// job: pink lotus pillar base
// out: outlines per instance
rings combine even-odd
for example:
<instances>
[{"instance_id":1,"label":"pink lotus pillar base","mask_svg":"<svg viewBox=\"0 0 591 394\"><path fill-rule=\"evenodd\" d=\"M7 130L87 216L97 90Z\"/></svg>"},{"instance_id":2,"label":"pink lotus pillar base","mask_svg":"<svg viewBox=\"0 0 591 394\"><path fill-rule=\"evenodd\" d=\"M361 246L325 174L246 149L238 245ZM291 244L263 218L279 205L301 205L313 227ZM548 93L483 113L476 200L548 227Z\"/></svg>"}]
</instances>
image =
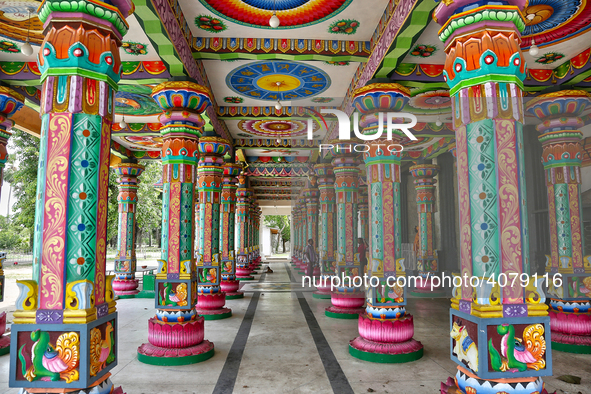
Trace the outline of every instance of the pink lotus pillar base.
<instances>
[{"instance_id":1,"label":"pink lotus pillar base","mask_svg":"<svg viewBox=\"0 0 591 394\"><path fill-rule=\"evenodd\" d=\"M422 357L423 351L423 345L412 338L414 334L414 325L413 318L410 314L400 319L390 320L371 319L366 315L359 316L358 327L360 336L350 341L350 352L353 356L367 361L382 362L389 362L393 363L414 361Z\"/></svg>"},{"instance_id":2,"label":"pink lotus pillar base","mask_svg":"<svg viewBox=\"0 0 591 394\"><path fill-rule=\"evenodd\" d=\"M6 312L2 312L1 314L0 312L0 355L3 355L8 353L9 352L10 344L10 338L9 336L5 336L4 334L6 330L6 318L7 320Z\"/></svg>"},{"instance_id":3,"label":"pink lotus pillar base","mask_svg":"<svg viewBox=\"0 0 591 394\"><path fill-rule=\"evenodd\" d=\"M220 286L221 286L221 290L226 294L226 299L235 298L239 298L243 297L244 292L238 291L240 285L240 281L236 280L228 280L226 281L221 281Z\"/></svg>"},{"instance_id":4,"label":"pink lotus pillar base","mask_svg":"<svg viewBox=\"0 0 591 394\"><path fill-rule=\"evenodd\" d=\"M220 319L230 317L232 313L230 309L224 307L225 303L226 295L223 291L218 293L210 294L198 294L198 299L196 309L199 315L202 315L205 320L209 320Z\"/></svg>"},{"instance_id":5,"label":"pink lotus pillar base","mask_svg":"<svg viewBox=\"0 0 591 394\"><path fill-rule=\"evenodd\" d=\"M254 279L254 278L251 274L251 269L249 268L236 267L236 275L237 279L248 280Z\"/></svg>"},{"instance_id":6,"label":"pink lotus pillar base","mask_svg":"<svg viewBox=\"0 0 591 394\"><path fill-rule=\"evenodd\" d=\"M345 293L331 292L331 300L332 306L325 309L325 314L330 317L350 319L357 318L359 314L363 314L365 310L363 306L365 302L365 294L362 292Z\"/></svg>"},{"instance_id":7,"label":"pink lotus pillar base","mask_svg":"<svg viewBox=\"0 0 591 394\"><path fill-rule=\"evenodd\" d=\"M591 353L591 315L587 314L582 314L566 313L549 310L551 331L552 347L556 350L574 353Z\"/></svg>"},{"instance_id":8,"label":"pink lotus pillar base","mask_svg":"<svg viewBox=\"0 0 591 394\"><path fill-rule=\"evenodd\" d=\"M130 280L122 279L115 279L113 282L113 289L118 296L125 295L134 295L139 293L138 289L139 280L135 279L128 279Z\"/></svg>"},{"instance_id":9,"label":"pink lotus pillar base","mask_svg":"<svg viewBox=\"0 0 591 394\"><path fill-rule=\"evenodd\" d=\"M149 327L149 334L148 339L149 343L143 344L138 348L138 360L141 362L154 365L180 365L193 363L205 360L213 355L214 347L212 343L204 339L204 317L197 317L195 320L183 323L167 323L160 321L156 318L152 318L148 321Z\"/></svg>"}]
</instances>

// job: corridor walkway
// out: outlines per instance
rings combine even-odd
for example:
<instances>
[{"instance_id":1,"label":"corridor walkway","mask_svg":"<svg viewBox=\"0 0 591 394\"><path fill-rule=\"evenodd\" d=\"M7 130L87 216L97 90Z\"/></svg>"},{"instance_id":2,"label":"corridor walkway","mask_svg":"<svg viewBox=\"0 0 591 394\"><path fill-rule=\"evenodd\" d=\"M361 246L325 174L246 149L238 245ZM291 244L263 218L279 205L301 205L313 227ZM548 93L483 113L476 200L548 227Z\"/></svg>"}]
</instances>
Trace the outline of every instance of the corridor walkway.
<instances>
[{"instance_id":1,"label":"corridor walkway","mask_svg":"<svg viewBox=\"0 0 591 394\"><path fill-rule=\"evenodd\" d=\"M254 393L259 394L274 393L407 393L411 394L438 393L440 383L455 373L456 364L449 359L449 299L422 299L410 298L408 308L415 317L415 338L424 344L425 351L423 359L405 364L378 364L361 361L348 355L348 341L358 335L357 320L342 320L325 317L324 308L330 305L330 301L314 299L310 288L301 288L301 278L287 262L275 262L270 264L275 273L256 275L254 281L242 283L245 299L228 301L227 306L233 310L233 318L206 322L205 338L215 343L216 352L213 358L205 362L186 366L158 367L139 363L136 356L137 347L148 340L147 320L154 314L154 301L150 299L126 299L118 301L120 332L122 336L119 340L119 365L114 369L112 380L129 394L192 393ZM589 356L554 352L554 376L545 379L548 392L591 394L591 366ZM18 389L7 389L9 356L0 357L0 393L18 394ZM584 378L582 384L577 386L558 381L556 377L565 374L571 374Z\"/></svg>"}]
</instances>

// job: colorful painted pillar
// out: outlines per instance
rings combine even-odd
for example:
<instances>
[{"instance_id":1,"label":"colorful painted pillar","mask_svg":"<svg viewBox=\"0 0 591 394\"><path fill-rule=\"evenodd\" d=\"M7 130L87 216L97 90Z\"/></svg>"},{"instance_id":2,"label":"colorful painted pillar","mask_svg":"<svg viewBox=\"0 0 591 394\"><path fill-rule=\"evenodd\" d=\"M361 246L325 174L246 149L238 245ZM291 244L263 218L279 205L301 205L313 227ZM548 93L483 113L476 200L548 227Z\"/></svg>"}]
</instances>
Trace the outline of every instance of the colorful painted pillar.
<instances>
[{"instance_id":1,"label":"colorful painted pillar","mask_svg":"<svg viewBox=\"0 0 591 394\"><path fill-rule=\"evenodd\" d=\"M236 191L238 180L238 176L242 168L240 164L226 163L223 166L224 173L221 200L220 225L220 242L221 262L222 266L221 273L221 289L226 295L226 300L244 298L243 292L239 291L239 282L236 278L235 234Z\"/></svg>"},{"instance_id":2,"label":"colorful painted pillar","mask_svg":"<svg viewBox=\"0 0 591 394\"><path fill-rule=\"evenodd\" d=\"M203 136L199 140L198 148L200 156L198 164L198 182L201 231L198 235L204 248L197 264L198 276L198 293L197 312L207 320L216 320L231 317L232 313L230 309L224 307L226 295L221 289L220 250L220 203L223 184L224 162L223 156L232 148L227 141L215 136Z\"/></svg>"},{"instance_id":3,"label":"colorful painted pillar","mask_svg":"<svg viewBox=\"0 0 591 394\"><path fill-rule=\"evenodd\" d=\"M319 250L318 237L318 206L319 190L317 187L317 179L315 175L308 176L309 186L303 190L303 197L305 198L306 216L307 227L305 232L306 234L306 249L308 244L308 240L312 239L317 255ZM320 276L320 267L314 267L313 276ZM304 273L307 274L307 261L304 268Z\"/></svg>"},{"instance_id":4,"label":"colorful painted pillar","mask_svg":"<svg viewBox=\"0 0 591 394\"><path fill-rule=\"evenodd\" d=\"M261 210L257 200L253 198L253 200L251 203L251 255L252 265L253 269L259 268L261 264L261 259L259 251L259 236L260 224ZM255 193L253 189L251 189L252 196L254 197Z\"/></svg>"},{"instance_id":5,"label":"colorful painted pillar","mask_svg":"<svg viewBox=\"0 0 591 394\"><path fill-rule=\"evenodd\" d=\"M320 250L319 254L321 275L322 280L316 286L317 290L313 294L313 298L326 299L331 298L330 290L331 286L330 277L336 274L335 248L336 248L335 236L336 210L336 197L334 183L334 174L332 164L328 163L314 165L317 178L319 192L320 214L319 232L320 232L319 240Z\"/></svg>"},{"instance_id":6,"label":"colorful painted pillar","mask_svg":"<svg viewBox=\"0 0 591 394\"><path fill-rule=\"evenodd\" d=\"M365 294L362 286L353 284L356 276L362 279L359 257L357 253L358 218L358 203L359 161L352 150L351 144L334 141L335 148L333 152L335 157L332 161L333 170L335 175L335 184L337 219L336 227L337 249L335 258L337 263L337 274L342 280L339 286L334 288L331 294L331 306L325 309L325 316L343 319L358 319L359 315L364 312Z\"/></svg>"},{"instance_id":7,"label":"colorful painted pillar","mask_svg":"<svg viewBox=\"0 0 591 394\"><path fill-rule=\"evenodd\" d=\"M120 298L129 298L135 296L138 292L138 281L135 277L136 267L136 217L137 191L139 182L138 178L144 170L144 166L134 163L120 163L113 167L118 176L119 189L118 200L118 210L119 214L118 223L118 250L115 262L115 278L113 282L113 289Z\"/></svg>"},{"instance_id":8,"label":"colorful painted pillar","mask_svg":"<svg viewBox=\"0 0 591 394\"><path fill-rule=\"evenodd\" d=\"M399 130L393 130L391 139L379 139L368 141L368 150L364 154L366 168L369 199L369 221L371 222L370 253L368 272L371 279L366 295L367 303L364 314L359 316L358 324L359 336L350 342L349 351L353 356L366 361L389 363L409 362L421 358L423 354L423 347L421 343L413 339L414 331L413 316L405 310L406 300L405 287L400 279L405 279L404 259L402 255L401 224L401 191L400 178L401 153L395 146L403 141L404 134ZM382 113L400 112L410 98L410 90L395 83L373 83L355 91L353 105L362 115L360 122L364 135L374 135L379 129Z\"/></svg>"},{"instance_id":9,"label":"colorful painted pillar","mask_svg":"<svg viewBox=\"0 0 591 394\"><path fill-rule=\"evenodd\" d=\"M249 266L253 275L259 273L256 270L258 267L257 261L254 250L255 234L256 208L257 210L256 199L254 190L250 188L249 190L250 196L250 200L247 221L247 230L248 235L247 240L247 247Z\"/></svg>"},{"instance_id":10,"label":"colorful painted pillar","mask_svg":"<svg viewBox=\"0 0 591 394\"><path fill-rule=\"evenodd\" d=\"M184 365L200 362L213 356L214 344L204 339L204 318L198 315L195 307L197 299L198 274L194 256L195 186L197 179L198 146L202 128L206 121L200 116L211 103L208 89L191 81L165 81L152 89L152 96L164 112L160 117L163 140L162 154L163 172L162 251L155 282L156 304L156 315L148 321L149 332L148 343L141 345L138 349L138 360L144 363L158 365Z\"/></svg>"},{"instance_id":11,"label":"colorful painted pillar","mask_svg":"<svg viewBox=\"0 0 591 394\"><path fill-rule=\"evenodd\" d=\"M3 180L3 173L8 157L7 146L8 140L11 135L9 131L15 123L9 119L14 113L21 109L24 104L25 97L6 86L0 86L0 191L1 191ZM2 263L6 257L6 253L0 253L0 302L2 302L4 298L5 277ZM0 354L2 351L2 346L0 343ZM8 351L8 345L5 349Z\"/></svg>"},{"instance_id":12,"label":"colorful painted pillar","mask_svg":"<svg viewBox=\"0 0 591 394\"><path fill-rule=\"evenodd\" d=\"M301 242L300 237L301 215L300 208L299 204L296 202L292 209L292 213L294 230L294 245L292 255L292 265L297 269L299 269L300 259L300 246Z\"/></svg>"},{"instance_id":13,"label":"colorful painted pillar","mask_svg":"<svg viewBox=\"0 0 591 394\"><path fill-rule=\"evenodd\" d=\"M537 127L543 148L542 161L546 175L548 192L551 251L550 280L548 292L551 297L549 311L552 333L552 349L575 353L591 353L591 256L583 256L581 185L581 164L584 153L582 147L583 133L577 129L583 126L582 114L591 104L589 92L575 90L566 90L538 96L527 103L527 110L543 121Z\"/></svg>"},{"instance_id":14,"label":"colorful painted pillar","mask_svg":"<svg viewBox=\"0 0 591 394\"><path fill-rule=\"evenodd\" d=\"M298 264L297 268L300 274L305 274L307 261L305 255L308 237L308 224L307 209L305 199L303 195L303 190L298 198L299 210L300 221L299 232L299 237L300 241L299 252Z\"/></svg>"},{"instance_id":15,"label":"colorful painted pillar","mask_svg":"<svg viewBox=\"0 0 591 394\"><path fill-rule=\"evenodd\" d=\"M360 177L359 202L358 206L359 214L359 235L365 242L369 243L369 208L367 186L363 181L364 177ZM365 270L362 270L361 275L368 274L368 269L366 265ZM368 257L369 251L367 251L366 256L359 256L360 260ZM356 248L358 245L358 241L356 238Z\"/></svg>"},{"instance_id":16,"label":"colorful painted pillar","mask_svg":"<svg viewBox=\"0 0 591 394\"><path fill-rule=\"evenodd\" d=\"M440 290L440 284L431 281L431 278L439 274L438 265L437 252L434 248L434 214L436 209L435 198L436 185L437 180L433 178L437 175L439 168L437 165L422 163L410 167L409 170L415 179L414 183L417 194L416 200L417 204L419 229L419 239L420 243L419 252L417 258L417 265L418 275L424 280L417 282L415 289L410 293L414 296L420 296L437 297L445 295Z\"/></svg>"},{"instance_id":17,"label":"colorful painted pillar","mask_svg":"<svg viewBox=\"0 0 591 394\"><path fill-rule=\"evenodd\" d=\"M540 279L530 278L529 246L524 171L522 90L526 67L520 48L520 33L526 27L522 12L527 2L523 0L510 0L503 4L483 4L477 1L439 3L433 15L442 26L438 36L444 44L446 55L443 77L449 85L456 142L459 206L461 285L454 288L450 316L451 358L459 365L455 380L450 378L443 386L454 386L449 391L469 393L543 393L543 376L552 375L550 336L550 322Z\"/></svg>"},{"instance_id":18,"label":"colorful painted pillar","mask_svg":"<svg viewBox=\"0 0 591 394\"><path fill-rule=\"evenodd\" d=\"M253 280L254 278L251 274L251 270L249 262L248 245L249 219L248 219L250 208L250 199L251 191L246 186L246 177L242 172L238 178L238 187L236 191L237 201L237 208L236 210L238 219L237 222L238 229L237 233L239 250L238 248L236 275L238 280Z\"/></svg>"},{"instance_id":19,"label":"colorful painted pillar","mask_svg":"<svg viewBox=\"0 0 591 394\"><path fill-rule=\"evenodd\" d=\"M117 341L119 337L115 297L112 285L114 276L106 276L107 207L111 134L115 94L121 71L121 63L118 48L129 27L125 19L134 12L133 3L125 0L109 3L65 0L61 2L43 1L37 13L44 26L44 39L37 58L42 82L40 113L42 121L38 173L32 279L16 281L20 291L12 326L9 386L22 388L21 393L38 392L120 392L109 380L110 370L117 365Z\"/></svg>"}]
</instances>

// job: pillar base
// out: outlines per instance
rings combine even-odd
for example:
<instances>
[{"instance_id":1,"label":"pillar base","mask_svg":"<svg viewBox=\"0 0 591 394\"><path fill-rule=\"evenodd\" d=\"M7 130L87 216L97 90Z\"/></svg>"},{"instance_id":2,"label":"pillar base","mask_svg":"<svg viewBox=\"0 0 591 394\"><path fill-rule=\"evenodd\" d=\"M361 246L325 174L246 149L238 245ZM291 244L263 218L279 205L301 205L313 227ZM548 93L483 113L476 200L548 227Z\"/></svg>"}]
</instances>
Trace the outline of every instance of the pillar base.
<instances>
[{"instance_id":1,"label":"pillar base","mask_svg":"<svg viewBox=\"0 0 591 394\"><path fill-rule=\"evenodd\" d=\"M226 295L226 300L237 299L243 298L244 296L243 292L239 291L238 290L240 286L240 280L227 280L225 281L221 281L221 289Z\"/></svg>"},{"instance_id":2,"label":"pillar base","mask_svg":"<svg viewBox=\"0 0 591 394\"><path fill-rule=\"evenodd\" d=\"M186 348L177 348L175 349L158 347L151 344L143 344L138 349L138 361L146 364L162 366L170 366L185 365L197 363L204 361L210 358L214 355L214 344L207 340L203 340L200 344Z\"/></svg>"},{"instance_id":3,"label":"pillar base","mask_svg":"<svg viewBox=\"0 0 591 394\"><path fill-rule=\"evenodd\" d=\"M342 319L358 319L360 314L364 314L365 310L364 308L341 308L332 306L325 309L325 315L328 317Z\"/></svg>"},{"instance_id":4,"label":"pillar base","mask_svg":"<svg viewBox=\"0 0 591 394\"><path fill-rule=\"evenodd\" d=\"M360 337L350 341L349 347L349 352L352 356L365 361L380 363L404 363L414 361L423 357L423 347L421 343L413 339L406 342L393 344L385 344L368 341ZM375 349L375 351L368 351L363 349Z\"/></svg>"},{"instance_id":5,"label":"pillar base","mask_svg":"<svg viewBox=\"0 0 591 394\"><path fill-rule=\"evenodd\" d=\"M552 340L551 344L553 350L570 353L583 354L591 354L591 337L587 336L566 335L561 333L557 333L552 330L551 336Z\"/></svg>"},{"instance_id":6,"label":"pillar base","mask_svg":"<svg viewBox=\"0 0 591 394\"><path fill-rule=\"evenodd\" d=\"M113 282L113 289L116 295L121 297L122 296L134 296L140 292L137 289L139 285L139 280L135 279L131 279L127 280L123 279L115 279Z\"/></svg>"},{"instance_id":7,"label":"pillar base","mask_svg":"<svg viewBox=\"0 0 591 394\"><path fill-rule=\"evenodd\" d=\"M329 293L322 292L320 291L316 291L312 293L313 298L320 299L331 299L331 295L329 291Z\"/></svg>"},{"instance_id":8,"label":"pillar base","mask_svg":"<svg viewBox=\"0 0 591 394\"><path fill-rule=\"evenodd\" d=\"M224 307L226 298L226 294L223 292L212 294L198 294L198 299L196 307L197 313L202 316L206 320L217 320L227 318L232 316L232 310Z\"/></svg>"},{"instance_id":9,"label":"pillar base","mask_svg":"<svg viewBox=\"0 0 591 394\"><path fill-rule=\"evenodd\" d=\"M9 345L4 347L3 348L1 343L0 346L0 356L2 356L10 353L10 347ZM5 337L1 338L4 339ZM7 341L10 342L10 341L11 340Z\"/></svg>"},{"instance_id":10,"label":"pillar base","mask_svg":"<svg viewBox=\"0 0 591 394\"><path fill-rule=\"evenodd\" d=\"M237 277L237 280L241 281L245 281L254 280L254 277L252 276L249 276L245 277Z\"/></svg>"},{"instance_id":11,"label":"pillar base","mask_svg":"<svg viewBox=\"0 0 591 394\"><path fill-rule=\"evenodd\" d=\"M235 292L226 293L226 300L240 299L244 298L244 293L239 291Z\"/></svg>"},{"instance_id":12,"label":"pillar base","mask_svg":"<svg viewBox=\"0 0 591 394\"><path fill-rule=\"evenodd\" d=\"M440 394L490 394L494 393L519 394L549 394L544 387L543 379L539 377L530 382L517 382L517 378L508 383L506 378L499 381L481 379L459 366L455 378L450 378L445 382L441 382Z\"/></svg>"}]
</instances>

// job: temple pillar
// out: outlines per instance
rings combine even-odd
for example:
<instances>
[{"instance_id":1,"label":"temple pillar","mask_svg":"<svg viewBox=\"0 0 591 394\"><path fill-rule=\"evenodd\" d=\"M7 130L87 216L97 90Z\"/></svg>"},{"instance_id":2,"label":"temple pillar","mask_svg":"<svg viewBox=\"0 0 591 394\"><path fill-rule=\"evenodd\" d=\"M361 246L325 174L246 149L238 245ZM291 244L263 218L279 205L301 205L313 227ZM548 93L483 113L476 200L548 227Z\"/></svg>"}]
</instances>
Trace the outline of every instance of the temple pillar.
<instances>
[{"instance_id":1,"label":"temple pillar","mask_svg":"<svg viewBox=\"0 0 591 394\"><path fill-rule=\"evenodd\" d=\"M331 298L330 288L331 290L330 277L336 274L335 259L335 234L334 230L336 219L336 197L334 183L334 174L332 165L328 163L318 164L314 166L317 178L319 193L320 212L319 237L320 250L319 253L321 282L316 284L317 291L313 293L313 298L326 299Z\"/></svg>"},{"instance_id":2,"label":"temple pillar","mask_svg":"<svg viewBox=\"0 0 591 394\"><path fill-rule=\"evenodd\" d=\"M307 223L306 234L306 249L308 244L308 240L312 238L314 247L318 254L319 247L318 240L318 203L319 191L317 187L316 175L313 175L309 177L309 187L303 190L303 194L305 201ZM314 267L313 276L320 276L320 267ZM308 264L306 259L306 262L304 272L307 276L307 268Z\"/></svg>"},{"instance_id":3,"label":"temple pillar","mask_svg":"<svg viewBox=\"0 0 591 394\"><path fill-rule=\"evenodd\" d=\"M358 327L360 336L350 341L349 352L353 356L366 361L386 363L396 363L413 361L423 357L423 347L421 343L413 339L414 331L413 316L405 310L406 300L405 288L400 280L406 276L402 254L401 225L401 190L400 179L401 151L395 147L402 142L404 135L400 130L393 130L390 139L368 140L369 150L363 154L367 171L368 194L372 196L368 202L371 227L370 246L370 255L368 269L371 285L367 290L367 303L364 314L359 316ZM357 110L363 114L360 124L366 136L382 132L382 113L399 110L403 108L410 98L410 90L395 83L388 84L374 83L359 89L355 92L353 104Z\"/></svg>"},{"instance_id":4,"label":"temple pillar","mask_svg":"<svg viewBox=\"0 0 591 394\"><path fill-rule=\"evenodd\" d=\"M161 132L163 136L162 158L163 168L162 253L156 276L155 286L157 315L149 320L149 342L138 347L138 360L144 363L158 365L184 365L203 361L213 356L214 344L204 339L204 318L198 315L195 308L197 297L198 274L194 256L195 184L197 180L197 166L199 138L205 121L200 115L211 104L209 90L197 84L189 81L172 81L162 83L152 89L152 96L164 112L159 119L162 124Z\"/></svg>"},{"instance_id":5,"label":"temple pillar","mask_svg":"<svg viewBox=\"0 0 591 394\"><path fill-rule=\"evenodd\" d=\"M520 48L521 32L526 27L522 12L527 2L520 0L510 0L505 4L482 4L476 1L439 3L433 16L442 26L438 36L445 46L446 58L443 74L450 90L456 145L459 205L461 284L454 287L450 315L451 357L458 365L457 375L442 385L442 391L470 393L504 392L508 394L544 393L542 376L551 375L550 321L540 278L530 278L529 243L524 172L523 137L523 101L522 90L526 67Z\"/></svg>"},{"instance_id":6,"label":"temple pillar","mask_svg":"<svg viewBox=\"0 0 591 394\"><path fill-rule=\"evenodd\" d=\"M250 201L248 211L247 223L248 223L247 229L248 234L247 241L248 248L247 249L249 265L252 274L259 274L256 270L259 265L255 253L255 227L257 208L256 199L253 188L249 188Z\"/></svg>"},{"instance_id":7,"label":"temple pillar","mask_svg":"<svg viewBox=\"0 0 591 394\"><path fill-rule=\"evenodd\" d=\"M298 272L303 275L305 274L307 261L305 254L306 250L308 235L308 225L307 210L306 205L305 198L302 191L298 198L299 214L300 219L299 234L300 245L299 246L299 255L297 267Z\"/></svg>"},{"instance_id":8,"label":"temple pillar","mask_svg":"<svg viewBox=\"0 0 591 394\"><path fill-rule=\"evenodd\" d=\"M359 202L358 206L359 214L359 235L363 240L369 244L369 212L368 197L367 186L360 186L359 195ZM360 275L368 274L369 270L366 264ZM367 258L369 254L369 250L366 251L366 256L359 256L360 261L363 257ZM358 245L358 241L356 238L356 248ZM361 184L361 178L360 181Z\"/></svg>"},{"instance_id":9,"label":"temple pillar","mask_svg":"<svg viewBox=\"0 0 591 394\"><path fill-rule=\"evenodd\" d=\"M299 269L300 259L300 242L301 244L300 236L301 216L300 207L298 203L296 202L292 209L292 217L294 229L294 239L292 255L292 264L294 268Z\"/></svg>"},{"instance_id":10,"label":"temple pillar","mask_svg":"<svg viewBox=\"0 0 591 394\"><path fill-rule=\"evenodd\" d=\"M538 137L542 144L543 152L542 161L546 175L546 181L548 192L551 251L550 262L547 268L550 274L548 294L551 296L549 313L552 333L552 349L574 353L591 353L591 300L589 296L591 289L591 256L583 256L581 185L581 162L584 155L582 145L583 133L577 129L585 125L581 116L591 103L590 94L584 91L566 90L538 96L527 103L527 110L543 121L536 128L542 134Z\"/></svg>"},{"instance_id":11,"label":"temple pillar","mask_svg":"<svg viewBox=\"0 0 591 394\"><path fill-rule=\"evenodd\" d=\"M325 316L343 319L358 319L359 315L364 312L365 295L362 286L353 284L353 279L362 275L360 271L360 264L357 252L358 219L358 203L359 161L351 152L350 145L335 141L334 159L332 161L333 170L335 175L335 184L337 219L336 229L337 247L336 259L337 265L337 276L351 278L342 281L339 286L335 286L331 293L331 306L325 309Z\"/></svg>"},{"instance_id":12,"label":"temple pillar","mask_svg":"<svg viewBox=\"0 0 591 394\"><path fill-rule=\"evenodd\" d=\"M231 148L227 141L217 136L204 136L199 139L198 148L200 156L198 164L198 182L200 213L199 221L202 230L199 234L200 241L203 246L200 257L197 262L198 278L198 290L197 312L207 320L216 320L231 317L232 313L230 309L224 307L226 295L221 289L219 241L220 229L220 199L222 190L224 170L223 166L224 162L223 157Z\"/></svg>"},{"instance_id":13,"label":"temple pillar","mask_svg":"<svg viewBox=\"0 0 591 394\"><path fill-rule=\"evenodd\" d=\"M235 232L236 192L238 180L238 176L242 168L240 164L226 163L223 166L224 174L221 198L220 225L220 247L222 268L221 271L221 289L226 295L226 300L244 298L243 292L239 291L239 282L236 278Z\"/></svg>"},{"instance_id":14,"label":"temple pillar","mask_svg":"<svg viewBox=\"0 0 591 394\"><path fill-rule=\"evenodd\" d=\"M416 200L417 204L419 229L419 252L417 258L417 268L418 274L423 280L416 283L416 288L410 293L414 296L425 297L439 297L445 294L439 290L441 285L431 281L432 277L438 275L439 271L438 263L437 252L434 248L434 214L436 209L435 198L436 179L434 179L440 169L437 165L423 163L412 166L408 169L415 179L415 187L417 194Z\"/></svg>"},{"instance_id":15,"label":"temple pillar","mask_svg":"<svg viewBox=\"0 0 591 394\"><path fill-rule=\"evenodd\" d=\"M238 218L237 223L238 229L237 233L239 249L238 248L236 275L238 280L253 280L254 278L251 274L251 270L249 262L248 244L249 224L250 199L251 191L246 186L246 177L242 172L238 178L238 187L236 191L237 201L237 207L236 211Z\"/></svg>"},{"instance_id":16,"label":"temple pillar","mask_svg":"<svg viewBox=\"0 0 591 394\"><path fill-rule=\"evenodd\" d=\"M86 393L122 392L120 388L114 390L109 378L111 369L117 365L117 340L119 336L115 297L112 285L114 276L106 275L106 231L111 134L115 94L121 71L119 47L129 27L125 19L135 11L131 1L122 0L109 3L66 0L62 2L42 2L38 11L39 18L44 24L44 40L37 56L42 85L40 113L42 119L37 187L32 280L17 280L20 294L16 302L11 338L10 386L22 388L21 393L37 392Z\"/></svg>"},{"instance_id":17,"label":"temple pillar","mask_svg":"<svg viewBox=\"0 0 591 394\"><path fill-rule=\"evenodd\" d=\"M120 298L127 298L134 297L139 291L137 290L139 281L135 279L136 265L136 207L137 201L138 178L145 169L143 165L132 163L120 163L112 167L118 175L119 190L118 199L118 210L119 214L118 223L118 251L115 260L115 278L113 282L113 289Z\"/></svg>"}]
</instances>

